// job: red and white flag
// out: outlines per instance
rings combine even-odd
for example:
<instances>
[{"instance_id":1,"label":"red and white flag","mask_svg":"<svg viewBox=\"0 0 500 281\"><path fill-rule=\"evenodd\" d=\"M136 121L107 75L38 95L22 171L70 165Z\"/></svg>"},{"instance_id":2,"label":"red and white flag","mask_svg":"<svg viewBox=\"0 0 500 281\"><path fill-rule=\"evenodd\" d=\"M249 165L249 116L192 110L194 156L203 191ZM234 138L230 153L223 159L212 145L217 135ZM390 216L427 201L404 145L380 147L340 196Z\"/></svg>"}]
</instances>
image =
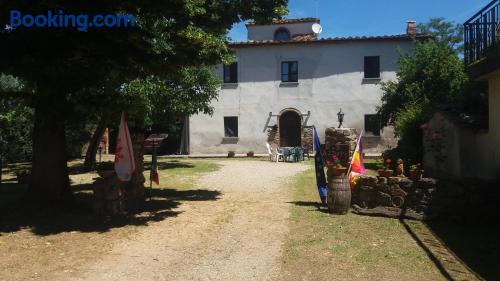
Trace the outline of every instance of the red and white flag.
<instances>
[{"instance_id":1,"label":"red and white flag","mask_svg":"<svg viewBox=\"0 0 500 281\"><path fill-rule=\"evenodd\" d=\"M122 111L121 119L117 141L115 155L115 161L114 165L115 171L119 180L125 182L130 181L135 170L135 164L132 144L128 127L125 117L125 115Z\"/></svg>"}]
</instances>

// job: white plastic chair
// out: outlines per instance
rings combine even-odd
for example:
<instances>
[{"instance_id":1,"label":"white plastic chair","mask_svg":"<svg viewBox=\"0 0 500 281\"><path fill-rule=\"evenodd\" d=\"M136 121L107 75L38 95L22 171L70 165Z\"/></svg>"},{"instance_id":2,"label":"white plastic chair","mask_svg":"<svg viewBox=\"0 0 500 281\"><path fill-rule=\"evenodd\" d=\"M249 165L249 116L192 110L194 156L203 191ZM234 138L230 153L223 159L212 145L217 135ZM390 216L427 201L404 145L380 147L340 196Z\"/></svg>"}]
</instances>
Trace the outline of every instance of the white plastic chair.
<instances>
[{"instance_id":1,"label":"white plastic chair","mask_svg":"<svg viewBox=\"0 0 500 281\"><path fill-rule=\"evenodd\" d=\"M266 142L266 145L268 152L269 159L270 161L274 161L274 156L272 152L272 150L270 144Z\"/></svg>"},{"instance_id":2,"label":"white plastic chair","mask_svg":"<svg viewBox=\"0 0 500 281\"><path fill-rule=\"evenodd\" d=\"M285 162L284 155L283 157L283 152L281 151L277 148L276 149L276 163L278 163L280 158L281 159L282 159L283 162Z\"/></svg>"}]
</instances>

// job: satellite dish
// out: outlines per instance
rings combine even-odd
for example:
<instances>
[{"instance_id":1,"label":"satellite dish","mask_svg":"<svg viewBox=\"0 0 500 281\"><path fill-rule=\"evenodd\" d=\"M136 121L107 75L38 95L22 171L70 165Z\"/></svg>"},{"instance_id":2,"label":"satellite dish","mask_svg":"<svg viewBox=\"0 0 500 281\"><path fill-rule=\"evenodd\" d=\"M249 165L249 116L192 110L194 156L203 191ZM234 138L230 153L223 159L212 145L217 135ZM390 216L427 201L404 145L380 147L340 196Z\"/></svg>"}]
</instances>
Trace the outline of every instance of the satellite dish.
<instances>
[{"instance_id":1,"label":"satellite dish","mask_svg":"<svg viewBox=\"0 0 500 281\"><path fill-rule=\"evenodd\" d=\"M312 31L316 34L320 34L322 31L322 26L320 24L316 23L315 22L312 26Z\"/></svg>"}]
</instances>

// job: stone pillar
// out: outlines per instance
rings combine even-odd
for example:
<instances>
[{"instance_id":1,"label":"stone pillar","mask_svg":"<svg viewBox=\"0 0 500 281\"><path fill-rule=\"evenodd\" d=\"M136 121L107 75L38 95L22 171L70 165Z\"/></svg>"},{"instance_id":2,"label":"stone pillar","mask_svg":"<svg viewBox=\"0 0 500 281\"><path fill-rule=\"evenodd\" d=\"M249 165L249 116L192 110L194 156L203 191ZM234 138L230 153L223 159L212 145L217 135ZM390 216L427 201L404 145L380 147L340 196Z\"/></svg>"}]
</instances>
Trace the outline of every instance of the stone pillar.
<instances>
[{"instance_id":1,"label":"stone pillar","mask_svg":"<svg viewBox=\"0 0 500 281\"><path fill-rule=\"evenodd\" d=\"M303 127L302 131L301 142L302 147L309 146L310 151L308 152L312 153L313 151L313 127Z\"/></svg>"},{"instance_id":2,"label":"stone pillar","mask_svg":"<svg viewBox=\"0 0 500 281\"><path fill-rule=\"evenodd\" d=\"M126 211L131 211L136 210L141 207L144 201L145 197L145 178L143 174L144 170L144 153L143 149L144 135L143 133L131 133L131 139L133 148L135 164L136 164L136 171L130 182L123 189L125 204L124 203Z\"/></svg>"},{"instance_id":3,"label":"stone pillar","mask_svg":"<svg viewBox=\"0 0 500 281\"><path fill-rule=\"evenodd\" d=\"M278 125L275 125L267 131L268 135L267 141L271 146L273 149L279 147L280 141L279 133L278 129Z\"/></svg>"},{"instance_id":4,"label":"stone pillar","mask_svg":"<svg viewBox=\"0 0 500 281\"><path fill-rule=\"evenodd\" d=\"M347 167L349 164L355 149L358 136L356 129L350 128L338 128L330 127L325 130L325 155L327 159L331 159L334 154L338 156L345 167Z\"/></svg>"}]
</instances>

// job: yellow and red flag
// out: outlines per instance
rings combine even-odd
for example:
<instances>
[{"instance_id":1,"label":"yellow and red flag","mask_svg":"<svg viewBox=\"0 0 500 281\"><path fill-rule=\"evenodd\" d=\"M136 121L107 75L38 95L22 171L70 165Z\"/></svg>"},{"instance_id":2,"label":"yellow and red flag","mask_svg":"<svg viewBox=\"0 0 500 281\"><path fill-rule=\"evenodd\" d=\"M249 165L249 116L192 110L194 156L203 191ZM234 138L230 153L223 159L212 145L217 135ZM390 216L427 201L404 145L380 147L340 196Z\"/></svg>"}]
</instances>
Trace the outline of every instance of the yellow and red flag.
<instances>
[{"instance_id":1,"label":"yellow and red flag","mask_svg":"<svg viewBox=\"0 0 500 281\"><path fill-rule=\"evenodd\" d=\"M353 155L350 166L349 180L350 182L351 188L352 190L355 186L357 182L357 176L361 175L365 173L365 169L363 155L362 143L361 142L363 132L362 132L359 137L357 143L356 148Z\"/></svg>"}]
</instances>

